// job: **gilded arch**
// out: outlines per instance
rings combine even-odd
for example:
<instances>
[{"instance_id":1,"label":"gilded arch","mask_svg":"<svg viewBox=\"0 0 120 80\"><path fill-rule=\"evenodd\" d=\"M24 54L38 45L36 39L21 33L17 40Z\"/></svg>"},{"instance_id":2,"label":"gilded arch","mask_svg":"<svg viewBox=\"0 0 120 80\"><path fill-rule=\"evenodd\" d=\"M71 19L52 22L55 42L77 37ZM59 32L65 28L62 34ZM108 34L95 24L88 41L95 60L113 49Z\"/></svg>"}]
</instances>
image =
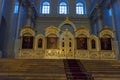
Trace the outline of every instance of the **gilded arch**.
<instances>
[{"instance_id":1,"label":"gilded arch","mask_svg":"<svg viewBox=\"0 0 120 80\"><path fill-rule=\"evenodd\" d=\"M61 28L64 24L68 24L72 25L72 26L74 30L75 31L76 31L76 27L74 23L72 21L71 22L67 16L66 19L66 20L59 25L58 28L61 29Z\"/></svg>"}]
</instances>

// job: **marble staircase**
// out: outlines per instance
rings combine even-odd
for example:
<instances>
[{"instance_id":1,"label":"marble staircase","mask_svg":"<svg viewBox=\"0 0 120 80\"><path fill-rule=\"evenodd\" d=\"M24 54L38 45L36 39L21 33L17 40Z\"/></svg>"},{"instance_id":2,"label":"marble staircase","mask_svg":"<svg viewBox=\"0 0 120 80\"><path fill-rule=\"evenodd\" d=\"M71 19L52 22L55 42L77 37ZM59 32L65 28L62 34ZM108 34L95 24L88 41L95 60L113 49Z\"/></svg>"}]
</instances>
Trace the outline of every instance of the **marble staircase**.
<instances>
[{"instance_id":1,"label":"marble staircase","mask_svg":"<svg viewBox=\"0 0 120 80\"><path fill-rule=\"evenodd\" d=\"M120 80L120 61L112 60L83 60L65 59L0 59L0 80Z\"/></svg>"}]
</instances>

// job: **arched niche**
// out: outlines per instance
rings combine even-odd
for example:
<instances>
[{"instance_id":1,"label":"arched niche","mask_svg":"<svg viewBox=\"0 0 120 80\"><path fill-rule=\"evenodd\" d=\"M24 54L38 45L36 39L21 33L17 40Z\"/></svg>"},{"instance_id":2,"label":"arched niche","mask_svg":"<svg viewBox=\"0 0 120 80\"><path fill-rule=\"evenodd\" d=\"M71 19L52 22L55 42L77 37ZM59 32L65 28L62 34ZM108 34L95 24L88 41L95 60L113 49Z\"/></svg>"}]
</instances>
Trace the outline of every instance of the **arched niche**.
<instances>
[{"instance_id":1,"label":"arched niche","mask_svg":"<svg viewBox=\"0 0 120 80\"><path fill-rule=\"evenodd\" d=\"M77 37L76 38L76 49L79 50L87 50L88 48L88 43L87 36L83 34L81 34Z\"/></svg>"},{"instance_id":2,"label":"arched niche","mask_svg":"<svg viewBox=\"0 0 120 80\"><path fill-rule=\"evenodd\" d=\"M103 50L113 50L114 48L113 42L114 40L114 33L115 31L106 26L99 32L100 44L100 49Z\"/></svg>"},{"instance_id":3,"label":"arched niche","mask_svg":"<svg viewBox=\"0 0 120 80\"><path fill-rule=\"evenodd\" d=\"M23 36L25 33L29 33L33 36L35 36L35 31L36 33L35 29L34 29L30 26L29 25L25 25L24 27L20 29L20 36Z\"/></svg>"},{"instance_id":4,"label":"arched niche","mask_svg":"<svg viewBox=\"0 0 120 80\"><path fill-rule=\"evenodd\" d=\"M33 49L34 37L29 33L25 33L22 37L22 49Z\"/></svg>"},{"instance_id":5,"label":"arched niche","mask_svg":"<svg viewBox=\"0 0 120 80\"><path fill-rule=\"evenodd\" d=\"M74 23L72 21L71 22L67 16L65 20L66 21L64 21L57 27L61 30L64 25L70 25L70 27L72 27L74 32L75 30L76 32L76 27Z\"/></svg>"},{"instance_id":6,"label":"arched niche","mask_svg":"<svg viewBox=\"0 0 120 80\"><path fill-rule=\"evenodd\" d=\"M65 31L67 29L72 33L74 33L74 27L70 24L65 24L61 26L61 31Z\"/></svg>"},{"instance_id":7,"label":"arched niche","mask_svg":"<svg viewBox=\"0 0 120 80\"><path fill-rule=\"evenodd\" d=\"M22 29L21 27L20 38L20 49L34 49L34 43L35 31L31 26L27 25L25 25Z\"/></svg>"},{"instance_id":8,"label":"arched niche","mask_svg":"<svg viewBox=\"0 0 120 80\"><path fill-rule=\"evenodd\" d=\"M91 42L91 47L92 49L96 49L96 43L95 39L92 39Z\"/></svg>"},{"instance_id":9,"label":"arched niche","mask_svg":"<svg viewBox=\"0 0 120 80\"><path fill-rule=\"evenodd\" d=\"M46 49L58 49L58 40L60 31L59 28L58 28L54 26L49 26L49 27L45 29L45 33L46 41Z\"/></svg>"},{"instance_id":10,"label":"arched niche","mask_svg":"<svg viewBox=\"0 0 120 80\"><path fill-rule=\"evenodd\" d=\"M94 35L91 35L89 38L89 50L92 51L98 51L99 50L99 46L98 37Z\"/></svg>"},{"instance_id":11,"label":"arched niche","mask_svg":"<svg viewBox=\"0 0 120 80\"><path fill-rule=\"evenodd\" d=\"M58 49L58 36L55 34L49 34L46 38L46 45L47 43L46 48L47 49Z\"/></svg>"},{"instance_id":12,"label":"arched niche","mask_svg":"<svg viewBox=\"0 0 120 80\"><path fill-rule=\"evenodd\" d=\"M100 48L100 55L101 57L99 58L104 59L115 59L116 57L114 46L114 33L115 31L106 26L99 32L99 38L100 42L99 40Z\"/></svg>"},{"instance_id":13,"label":"arched niche","mask_svg":"<svg viewBox=\"0 0 120 80\"><path fill-rule=\"evenodd\" d=\"M35 38L35 49L39 50L37 49L43 49L44 51L45 45L45 39L44 35L40 34L38 34Z\"/></svg>"},{"instance_id":14,"label":"arched niche","mask_svg":"<svg viewBox=\"0 0 120 80\"><path fill-rule=\"evenodd\" d=\"M75 37L77 37L81 34L82 34L88 37L90 36L90 32L88 28L84 26L80 26L77 30L76 32L75 30Z\"/></svg>"},{"instance_id":15,"label":"arched niche","mask_svg":"<svg viewBox=\"0 0 120 80\"><path fill-rule=\"evenodd\" d=\"M46 37L51 34L55 34L58 38L59 37L60 29L54 26L50 26L46 28L45 31L45 35Z\"/></svg>"},{"instance_id":16,"label":"arched niche","mask_svg":"<svg viewBox=\"0 0 120 80\"><path fill-rule=\"evenodd\" d=\"M113 50L112 45L113 40L111 36L107 34L105 35L101 37L100 36L100 40L101 50Z\"/></svg>"},{"instance_id":17,"label":"arched niche","mask_svg":"<svg viewBox=\"0 0 120 80\"><path fill-rule=\"evenodd\" d=\"M78 60L80 58L83 59L87 59L89 55L89 51L88 48L89 50L88 45L88 41L90 34L89 33L89 29L84 26L79 26L81 27L76 30L78 31L75 31L75 35L74 35L76 40L75 43L76 43L75 46L76 47L75 50L75 56Z\"/></svg>"},{"instance_id":18,"label":"arched niche","mask_svg":"<svg viewBox=\"0 0 120 80\"><path fill-rule=\"evenodd\" d=\"M87 50L88 48L88 41L89 33L89 29L84 26L80 26L80 29L79 27L75 33L76 43L76 49L79 50Z\"/></svg>"}]
</instances>

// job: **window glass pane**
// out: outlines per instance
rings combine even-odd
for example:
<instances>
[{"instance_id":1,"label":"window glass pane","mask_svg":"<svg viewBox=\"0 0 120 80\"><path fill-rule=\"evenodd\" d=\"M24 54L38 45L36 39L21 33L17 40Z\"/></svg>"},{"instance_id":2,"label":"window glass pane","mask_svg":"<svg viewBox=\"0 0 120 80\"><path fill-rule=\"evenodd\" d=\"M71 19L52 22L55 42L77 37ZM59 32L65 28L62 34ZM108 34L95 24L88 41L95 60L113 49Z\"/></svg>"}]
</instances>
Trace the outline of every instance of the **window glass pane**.
<instances>
[{"instance_id":1,"label":"window glass pane","mask_svg":"<svg viewBox=\"0 0 120 80\"><path fill-rule=\"evenodd\" d=\"M83 3L80 2L76 4L76 14L84 14L84 7Z\"/></svg>"},{"instance_id":2,"label":"window glass pane","mask_svg":"<svg viewBox=\"0 0 120 80\"><path fill-rule=\"evenodd\" d=\"M42 14L49 14L50 12L50 3L48 2L43 2L42 10Z\"/></svg>"},{"instance_id":3,"label":"window glass pane","mask_svg":"<svg viewBox=\"0 0 120 80\"><path fill-rule=\"evenodd\" d=\"M65 2L61 2L59 5L59 14L67 14L67 4Z\"/></svg>"}]
</instances>

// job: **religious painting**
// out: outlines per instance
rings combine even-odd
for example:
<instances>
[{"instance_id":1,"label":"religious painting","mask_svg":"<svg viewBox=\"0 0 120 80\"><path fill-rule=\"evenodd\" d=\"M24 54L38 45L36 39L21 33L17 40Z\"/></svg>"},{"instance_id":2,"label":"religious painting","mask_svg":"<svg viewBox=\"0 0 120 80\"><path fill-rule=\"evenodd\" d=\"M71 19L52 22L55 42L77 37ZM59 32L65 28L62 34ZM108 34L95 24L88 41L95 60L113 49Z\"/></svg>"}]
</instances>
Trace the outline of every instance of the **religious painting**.
<instances>
[{"instance_id":1,"label":"religious painting","mask_svg":"<svg viewBox=\"0 0 120 80\"><path fill-rule=\"evenodd\" d=\"M56 37L47 37L47 49L57 49L57 44L58 38Z\"/></svg>"},{"instance_id":2,"label":"religious painting","mask_svg":"<svg viewBox=\"0 0 120 80\"><path fill-rule=\"evenodd\" d=\"M92 40L91 41L91 48L94 49L96 48L96 44L94 39Z\"/></svg>"},{"instance_id":3,"label":"religious painting","mask_svg":"<svg viewBox=\"0 0 120 80\"><path fill-rule=\"evenodd\" d=\"M101 38L101 50L112 50L111 42L111 38Z\"/></svg>"},{"instance_id":4,"label":"religious painting","mask_svg":"<svg viewBox=\"0 0 120 80\"><path fill-rule=\"evenodd\" d=\"M77 49L82 50L87 50L87 38L84 38L83 37L75 39L77 40Z\"/></svg>"},{"instance_id":5,"label":"religious painting","mask_svg":"<svg viewBox=\"0 0 120 80\"><path fill-rule=\"evenodd\" d=\"M42 48L42 41L43 43L42 39L38 39L38 48Z\"/></svg>"},{"instance_id":6,"label":"religious painting","mask_svg":"<svg viewBox=\"0 0 120 80\"><path fill-rule=\"evenodd\" d=\"M33 47L33 37L31 36L24 36L23 38L22 45L22 49L32 49Z\"/></svg>"}]
</instances>

